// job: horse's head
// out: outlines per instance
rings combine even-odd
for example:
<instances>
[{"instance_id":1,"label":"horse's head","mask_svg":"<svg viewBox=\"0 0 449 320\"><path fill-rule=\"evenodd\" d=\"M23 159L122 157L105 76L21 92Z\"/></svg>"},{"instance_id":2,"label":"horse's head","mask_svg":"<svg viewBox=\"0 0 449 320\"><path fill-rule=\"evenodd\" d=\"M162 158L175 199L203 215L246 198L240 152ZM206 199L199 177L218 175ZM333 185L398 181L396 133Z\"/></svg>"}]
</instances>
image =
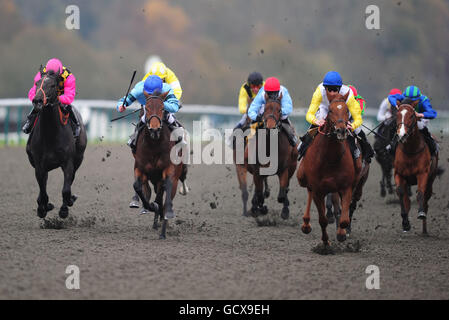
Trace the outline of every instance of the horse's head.
<instances>
[{"instance_id":1,"label":"horse's head","mask_svg":"<svg viewBox=\"0 0 449 320\"><path fill-rule=\"evenodd\" d=\"M150 94L145 91L144 90L144 94L146 98L145 111L145 121L148 129L150 133L150 137L153 139L159 139L163 124L164 101L169 92L163 94L156 91L152 94Z\"/></svg>"},{"instance_id":2,"label":"horse's head","mask_svg":"<svg viewBox=\"0 0 449 320\"><path fill-rule=\"evenodd\" d=\"M396 122L397 126L397 134L399 138L400 142L404 143L411 134L417 129L417 125L418 119L415 113L415 107L419 101L418 100L414 101L409 100L405 99L399 106L397 112Z\"/></svg>"},{"instance_id":3,"label":"horse's head","mask_svg":"<svg viewBox=\"0 0 449 320\"><path fill-rule=\"evenodd\" d=\"M48 106L55 105L57 101L58 93L59 74L52 71L47 72L43 72L41 68L41 79L36 82L36 93L34 98L32 102L34 106L37 111L41 111L43 107Z\"/></svg>"},{"instance_id":4,"label":"horse's head","mask_svg":"<svg viewBox=\"0 0 449 320\"><path fill-rule=\"evenodd\" d=\"M326 118L326 123L327 131L332 134L335 134L338 140L345 140L347 137L347 124L349 121L349 111L346 102L349 94L349 90L345 96L339 94L330 102L328 114Z\"/></svg>"},{"instance_id":5,"label":"horse's head","mask_svg":"<svg viewBox=\"0 0 449 320\"><path fill-rule=\"evenodd\" d=\"M263 119L264 127L268 129L274 129L279 127L281 122L280 123L281 117L281 108L282 92L279 96L275 97L270 96L265 92L265 102L266 100L264 111L262 118Z\"/></svg>"}]
</instances>

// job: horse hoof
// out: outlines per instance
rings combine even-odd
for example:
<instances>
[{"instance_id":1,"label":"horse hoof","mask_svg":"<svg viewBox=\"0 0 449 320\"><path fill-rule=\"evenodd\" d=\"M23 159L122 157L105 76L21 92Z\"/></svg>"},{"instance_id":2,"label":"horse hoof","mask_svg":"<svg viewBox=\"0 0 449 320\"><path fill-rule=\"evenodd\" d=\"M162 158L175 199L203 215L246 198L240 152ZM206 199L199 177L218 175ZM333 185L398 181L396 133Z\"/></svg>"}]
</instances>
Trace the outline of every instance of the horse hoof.
<instances>
[{"instance_id":1,"label":"horse hoof","mask_svg":"<svg viewBox=\"0 0 449 320\"><path fill-rule=\"evenodd\" d=\"M268 213L268 209L267 206L264 205L264 206L259 209L261 210L259 210L261 215L266 215Z\"/></svg>"},{"instance_id":2,"label":"horse hoof","mask_svg":"<svg viewBox=\"0 0 449 320\"><path fill-rule=\"evenodd\" d=\"M171 219L175 218L175 214L173 210L167 210L165 213L165 219Z\"/></svg>"},{"instance_id":3,"label":"horse hoof","mask_svg":"<svg viewBox=\"0 0 449 320\"><path fill-rule=\"evenodd\" d=\"M47 214L47 211L43 208L39 207L37 210L37 214L39 218L45 218Z\"/></svg>"},{"instance_id":4,"label":"horse hoof","mask_svg":"<svg viewBox=\"0 0 449 320\"><path fill-rule=\"evenodd\" d=\"M346 240L346 234L337 234L337 240L340 242L342 242Z\"/></svg>"},{"instance_id":5,"label":"horse hoof","mask_svg":"<svg viewBox=\"0 0 449 320\"><path fill-rule=\"evenodd\" d=\"M281 218L285 220L287 220L289 217L289 209L287 208L283 208L281 214Z\"/></svg>"},{"instance_id":6,"label":"horse hoof","mask_svg":"<svg viewBox=\"0 0 449 320\"><path fill-rule=\"evenodd\" d=\"M152 227L154 230L158 230L158 224L159 223L155 222Z\"/></svg>"},{"instance_id":7,"label":"horse hoof","mask_svg":"<svg viewBox=\"0 0 449 320\"><path fill-rule=\"evenodd\" d=\"M156 202L152 202L150 205L150 206L149 210L153 212L157 212L159 210L159 206Z\"/></svg>"},{"instance_id":8,"label":"horse hoof","mask_svg":"<svg viewBox=\"0 0 449 320\"><path fill-rule=\"evenodd\" d=\"M351 231L351 226L349 226L346 228L346 232L347 236L349 236L352 230Z\"/></svg>"},{"instance_id":9,"label":"horse hoof","mask_svg":"<svg viewBox=\"0 0 449 320\"><path fill-rule=\"evenodd\" d=\"M244 217L250 217L251 215L247 212L243 212L242 215Z\"/></svg>"},{"instance_id":10,"label":"horse hoof","mask_svg":"<svg viewBox=\"0 0 449 320\"><path fill-rule=\"evenodd\" d=\"M304 234L308 234L310 233L312 229L310 225L305 225L303 224L301 228L301 229Z\"/></svg>"},{"instance_id":11,"label":"horse hoof","mask_svg":"<svg viewBox=\"0 0 449 320\"><path fill-rule=\"evenodd\" d=\"M161 234L159 237L160 240L166 240L166 236Z\"/></svg>"},{"instance_id":12,"label":"horse hoof","mask_svg":"<svg viewBox=\"0 0 449 320\"><path fill-rule=\"evenodd\" d=\"M183 195L184 196L188 194L189 190L188 186L186 184L185 189L183 185L181 185L179 189L179 194Z\"/></svg>"},{"instance_id":13,"label":"horse hoof","mask_svg":"<svg viewBox=\"0 0 449 320\"><path fill-rule=\"evenodd\" d=\"M265 191L264 194L264 198L269 198L270 194L270 191Z\"/></svg>"},{"instance_id":14,"label":"horse hoof","mask_svg":"<svg viewBox=\"0 0 449 320\"><path fill-rule=\"evenodd\" d=\"M66 207L61 207L59 211L59 217L63 219L67 218L67 217L69 213L69 209Z\"/></svg>"},{"instance_id":15,"label":"horse hoof","mask_svg":"<svg viewBox=\"0 0 449 320\"><path fill-rule=\"evenodd\" d=\"M75 195L71 195L70 202L69 200L68 206L71 207L72 207L75 202L76 201L78 197Z\"/></svg>"},{"instance_id":16,"label":"horse hoof","mask_svg":"<svg viewBox=\"0 0 449 320\"><path fill-rule=\"evenodd\" d=\"M46 207L46 210L47 212L53 210L54 209L54 205L52 203L48 203Z\"/></svg>"},{"instance_id":17,"label":"horse hoof","mask_svg":"<svg viewBox=\"0 0 449 320\"><path fill-rule=\"evenodd\" d=\"M142 208L139 214L142 215L148 214L151 212L149 211L144 208Z\"/></svg>"},{"instance_id":18,"label":"horse hoof","mask_svg":"<svg viewBox=\"0 0 449 320\"><path fill-rule=\"evenodd\" d=\"M421 211L421 212L418 213L418 219L423 220L427 219L426 218L426 213Z\"/></svg>"},{"instance_id":19,"label":"horse hoof","mask_svg":"<svg viewBox=\"0 0 449 320\"><path fill-rule=\"evenodd\" d=\"M132 208L139 208L140 206L139 201L134 199L130 202L129 207Z\"/></svg>"},{"instance_id":20,"label":"horse hoof","mask_svg":"<svg viewBox=\"0 0 449 320\"><path fill-rule=\"evenodd\" d=\"M386 190L382 189L380 195L382 196L380 197L385 197L386 195Z\"/></svg>"},{"instance_id":21,"label":"horse hoof","mask_svg":"<svg viewBox=\"0 0 449 320\"><path fill-rule=\"evenodd\" d=\"M402 227L404 232L410 231L411 227L411 226L408 220L402 222Z\"/></svg>"},{"instance_id":22,"label":"horse hoof","mask_svg":"<svg viewBox=\"0 0 449 320\"><path fill-rule=\"evenodd\" d=\"M277 201L279 202L277 203L284 203L285 199L285 197L278 197Z\"/></svg>"}]
</instances>

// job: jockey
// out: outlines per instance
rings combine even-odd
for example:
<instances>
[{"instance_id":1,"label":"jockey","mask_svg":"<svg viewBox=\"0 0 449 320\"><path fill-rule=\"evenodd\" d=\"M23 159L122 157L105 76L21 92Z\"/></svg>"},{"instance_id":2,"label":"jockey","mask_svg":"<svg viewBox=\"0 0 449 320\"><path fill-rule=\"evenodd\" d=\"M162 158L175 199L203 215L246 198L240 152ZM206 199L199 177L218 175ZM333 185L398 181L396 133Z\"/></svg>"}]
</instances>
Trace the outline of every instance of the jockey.
<instances>
[{"instance_id":1,"label":"jockey","mask_svg":"<svg viewBox=\"0 0 449 320\"><path fill-rule=\"evenodd\" d=\"M143 107L146 103L146 99L144 93L144 89L147 93L152 94L156 91L163 93L169 92L164 101L164 121L168 123L168 126L171 132L174 130L182 127L172 114L178 112L179 108L179 102L172 89L167 83L163 83L162 79L156 75L150 75L150 76L136 84L127 97L124 97L119 100L117 104L117 110L121 112L125 111L127 106L131 105L136 99ZM144 112L135 130L128 143L134 154L136 150L136 144L139 133L145 124L145 114ZM183 135L180 134L180 139L183 139ZM183 144L187 143L183 140L181 140Z\"/></svg>"},{"instance_id":2,"label":"jockey","mask_svg":"<svg viewBox=\"0 0 449 320\"><path fill-rule=\"evenodd\" d=\"M239 93L238 104L239 112L243 115L241 119L237 125L233 130L240 128L243 130L247 129L242 127L244 126L247 120L247 111L249 106L259 91L265 83L262 76L259 72L254 72L249 75L247 80L241 87Z\"/></svg>"},{"instance_id":3,"label":"jockey","mask_svg":"<svg viewBox=\"0 0 449 320\"><path fill-rule=\"evenodd\" d=\"M59 59L53 58L48 61L45 68L44 67L43 72L52 71L60 75L60 81L58 87L58 99L65 113L69 112L69 117L75 127L74 131L75 138L79 136L80 132L80 125L77 118L73 112L71 104L73 103L76 92L76 77L65 67L64 67ZM25 134L29 134L31 131L37 115L37 111L34 109L28 114L26 122L22 129ZM36 84L41 78L40 70L34 77L34 85L29 91L28 96L30 101L32 102L36 94Z\"/></svg>"},{"instance_id":4,"label":"jockey","mask_svg":"<svg viewBox=\"0 0 449 320\"><path fill-rule=\"evenodd\" d=\"M277 99L282 95L281 104L281 121L282 127L286 133L289 141L292 146L296 146L297 142L297 138L290 122L288 116L293 110L292 100L287 89L283 86L281 86L279 81L276 77L267 78L263 88L261 88L251 104L248 110L248 117L253 121L257 121L258 118L263 114L266 101L265 100L265 92L270 99Z\"/></svg>"},{"instance_id":5,"label":"jockey","mask_svg":"<svg viewBox=\"0 0 449 320\"><path fill-rule=\"evenodd\" d=\"M430 133L427 128L430 119L435 119L437 116L437 112L433 109L431 104L429 98L421 93L418 87L414 86L409 86L403 91L402 95L397 93L389 96L388 99L392 106L397 106L399 102L407 102L407 100L412 102L418 101L415 107L416 116L419 120L417 123L419 131L423 134L425 140L429 147L431 155L435 155L438 149L438 145L432 137Z\"/></svg>"},{"instance_id":6,"label":"jockey","mask_svg":"<svg viewBox=\"0 0 449 320\"><path fill-rule=\"evenodd\" d=\"M324 125L328 113L328 109L331 101L339 94L345 96L349 91L349 93L346 103L353 120L353 122L348 124L348 129L354 131L356 135L360 133L355 131L362 123L361 108L359 104L355 99L353 93L349 87L343 84L342 79L338 72L330 71L325 76L322 83L318 85L314 93L305 119L311 124L311 128ZM307 148L313 139L308 132L301 138L302 142L298 148L299 154L298 161L305 155ZM361 143L362 151L366 151L364 157L367 162L371 161L371 157L369 150L373 150L372 149L367 140L365 134L359 137ZM359 154L353 137L349 136L348 138L354 158L358 158Z\"/></svg>"},{"instance_id":7,"label":"jockey","mask_svg":"<svg viewBox=\"0 0 449 320\"><path fill-rule=\"evenodd\" d=\"M392 117L392 106L389 101L388 97L386 97L382 102L379 107L379 110L377 116L377 120L380 122L384 121ZM390 91L389 96L398 94L401 95L401 91L399 89L395 88Z\"/></svg>"},{"instance_id":8,"label":"jockey","mask_svg":"<svg viewBox=\"0 0 449 320\"><path fill-rule=\"evenodd\" d=\"M174 72L170 69L166 67L164 63L160 62L156 62L151 65L150 70L143 78L142 81L144 81L151 75L156 75L160 77L163 81L163 82L169 84L176 98L180 101L182 94L182 89L179 81Z\"/></svg>"}]
</instances>

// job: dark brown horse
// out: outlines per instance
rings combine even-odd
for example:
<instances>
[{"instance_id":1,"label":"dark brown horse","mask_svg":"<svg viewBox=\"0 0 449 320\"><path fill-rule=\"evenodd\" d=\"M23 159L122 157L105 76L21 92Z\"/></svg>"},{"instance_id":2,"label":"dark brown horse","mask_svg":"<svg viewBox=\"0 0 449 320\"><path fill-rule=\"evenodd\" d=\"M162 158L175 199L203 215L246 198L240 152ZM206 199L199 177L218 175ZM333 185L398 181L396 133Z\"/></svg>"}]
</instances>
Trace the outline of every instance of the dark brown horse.
<instances>
[{"instance_id":1,"label":"dark brown horse","mask_svg":"<svg viewBox=\"0 0 449 320\"><path fill-rule=\"evenodd\" d=\"M266 198L269 191L266 180L269 175L278 175L280 186L277 202L284 204L281 215L282 219L288 219L289 215L289 201L287 196L290 178L292 177L296 169L298 152L296 148L291 146L289 142L286 134L281 128L281 103L282 96L275 100L269 99L267 95L265 97L266 102L264 112L262 117L263 121L262 127L257 129L255 135L248 139L254 139L246 144L244 151L244 164L237 166L238 177L243 198L245 192L247 199L246 182L246 171L250 172L253 176L255 190L252 202L251 214L255 216L266 214L268 210L264 203L264 199ZM277 136L275 142L278 146L277 154L270 154L270 146L273 142L270 137L270 131L275 132L272 130L276 130ZM272 174L264 174L261 168L267 168L275 164L271 161L274 157L277 167ZM270 161L263 161L259 158L259 148L264 145L266 150L260 152L263 156L267 156ZM246 210L246 203L244 198L244 215ZM265 134L265 138L262 138L262 130ZM249 157L254 159L256 161L249 161ZM264 182L265 184L265 194L264 191Z\"/></svg>"},{"instance_id":2,"label":"dark brown horse","mask_svg":"<svg viewBox=\"0 0 449 320\"><path fill-rule=\"evenodd\" d=\"M167 219L174 218L173 204L172 202L176 194L178 180L184 181L187 173L187 165L182 162L180 157L176 159L172 159L172 148L177 148L176 142L170 140L170 130L167 125L163 123L164 101L168 93L156 95L150 95L146 92L144 92L146 98L145 113L145 120L146 124L138 139L136 146L135 161L134 167L136 180L134 184L134 189L139 196L145 209L151 211L155 212L153 228L158 229L158 217L162 222L162 227L160 239L165 239L166 235ZM155 202L150 204L151 195L151 191L148 180L153 184L156 195ZM163 204L163 196L165 192L165 201ZM181 154L174 152L179 156Z\"/></svg>"},{"instance_id":3,"label":"dark brown horse","mask_svg":"<svg viewBox=\"0 0 449 320\"><path fill-rule=\"evenodd\" d=\"M61 168L64 174L64 184L62 190L63 203L59 211L60 218L66 218L70 212L68 208L73 205L77 198L71 191L71 187L75 178L75 174L82 162L87 143L86 131L79 112L73 107L73 111L78 119L80 124L80 133L79 138L75 139L68 117L62 110L62 106L58 99L58 95L57 91L59 79L59 75L52 72L45 73L41 70L41 78L36 84L37 91L33 102L33 106L38 113L38 116L27 143L26 150L30 162L35 170L35 174L40 190L37 201L38 205L37 213L40 218L45 218L48 211L52 210L54 206L49 200L46 189L48 176L48 172L57 168Z\"/></svg>"},{"instance_id":4,"label":"dark brown horse","mask_svg":"<svg viewBox=\"0 0 449 320\"><path fill-rule=\"evenodd\" d=\"M423 234L427 234L427 228L426 221L428 210L428 202L432 194L432 186L438 172L438 153L432 158L429 148L418 129L418 118L415 112L415 107L418 101L409 104L403 104L399 106L397 114L397 134L399 138L399 142L396 151L394 163L394 176L401 207L402 225L404 231L409 231L411 228L408 216L410 209L410 200L406 187L412 185L417 185L417 201L419 206L418 215L418 219L422 219L422 230Z\"/></svg>"},{"instance_id":5,"label":"dark brown horse","mask_svg":"<svg viewBox=\"0 0 449 320\"><path fill-rule=\"evenodd\" d=\"M343 242L346 238L346 230L351 224L350 211L354 212L357 202L360 198L363 185L367 178L369 167L363 166L361 156L354 162L347 139L348 132L347 127L349 119L349 112L346 104L347 96L338 95L330 104L328 115L323 126L318 129L319 134L315 137L299 166L297 177L300 185L307 188L308 192L307 206L303 218L302 231L307 234L311 232L310 217L310 206L313 198L319 214L319 221L322 231L322 240L325 246L329 245L329 238L326 230L328 223L325 211L325 196L330 193L338 193L341 201L341 215L337 222L337 239Z\"/></svg>"}]
</instances>

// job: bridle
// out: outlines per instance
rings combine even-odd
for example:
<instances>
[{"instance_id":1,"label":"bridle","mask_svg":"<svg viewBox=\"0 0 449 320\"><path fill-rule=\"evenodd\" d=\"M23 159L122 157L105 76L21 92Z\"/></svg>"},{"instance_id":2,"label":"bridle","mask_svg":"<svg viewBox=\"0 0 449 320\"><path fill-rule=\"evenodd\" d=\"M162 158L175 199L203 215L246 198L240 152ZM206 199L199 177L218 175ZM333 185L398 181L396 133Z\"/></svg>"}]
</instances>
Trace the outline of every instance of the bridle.
<instances>
[{"instance_id":1,"label":"bridle","mask_svg":"<svg viewBox=\"0 0 449 320\"><path fill-rule=\"evenodd\" d=\"M344 121L343 119L339 119L335 122L330 119L329 114L331 114L333 111L329 108L328 114L326 118L326 123L323 125L318 127L318 132L323 135L328 137L334 135L336 135L336 131L335 130L336 124L340 123L344 123L346 127L348 121ZM339 102L343 102L345 103L346 101L342 99L336 99L331 102L331 104L334 103ZM326 132L322 131L322 127L323 129L326 125L327 123L327 127L329 127L332 129L328 132Z\"/></svg>"},{"instance_id":2,"label":"bridle","mask_svg":"<svg viewBox=\"0 0 449 320\"><path fill-rule=\"evenodd\" d=\"M161 126L157 129L159 130L162 129L163 123L162 118L160 117L156 114L152 114L147 120L146 118L146 123L148 127L148 129L150 129L149 126L150 121L154 118L155 118L159 121L160 125ZM149 103L149 101L153 99L157 99L161 101L163 104L164 100L159 96L152 95L147 97L146 98L146 102Z\"/></svg>"},{"instance_id":3,"label":"bridle","mask_svg":"<svg viewBox=\"0 0 449 320\"><path fill-rule=\"evenodd\" d=\"M49 103L47 96L43 88L43 85L48 76L48 74L44 74L43 78L41 78L41 82L39 87L36 91L36 95L40 92L42 92L43 98L42 106L46 106L47 104L52 105L53 105L53 103ZM56 95L57 97L57 92Z\"/></svg>"},{"instance_id":4,"label":"bridle","mask_svg":"<svg viewBox=\"0 0 449 320\"><path fill-rule=\"evenodd\" d=\"M406 105L401 105L410 110L411 111L413 116L412 117L413 121L407 126L406 127L406 123L402 121L403 122L398 123L396 128L398 129L401 125L403 125L407 128L407 132L405 136L400 140L405 141L406 141L411 134L412 134L412 130L411 129L417 125L418 120L416 116L415 111L412 106ZM397 136L397 133L396 134Z\"/></svg>"},{"instance_id":5,"label":"bridle","mask_svg":"<svg viewBox=\"0 0 449 320\"><path fill-rule=\"evenodd\" d=\"M268 114L264 114L263 124L266 129L266 121L271 118L275 121L276 125L275 124L275 129L278 129L280 126L281 120L281 102L278 100L280 99L269 99L266 101L266 105L270 102L276 103L279 104L279 109L273 110L274 111ZM278 117L275 116L277 115Z\"/></svg>"}]
</instances>

